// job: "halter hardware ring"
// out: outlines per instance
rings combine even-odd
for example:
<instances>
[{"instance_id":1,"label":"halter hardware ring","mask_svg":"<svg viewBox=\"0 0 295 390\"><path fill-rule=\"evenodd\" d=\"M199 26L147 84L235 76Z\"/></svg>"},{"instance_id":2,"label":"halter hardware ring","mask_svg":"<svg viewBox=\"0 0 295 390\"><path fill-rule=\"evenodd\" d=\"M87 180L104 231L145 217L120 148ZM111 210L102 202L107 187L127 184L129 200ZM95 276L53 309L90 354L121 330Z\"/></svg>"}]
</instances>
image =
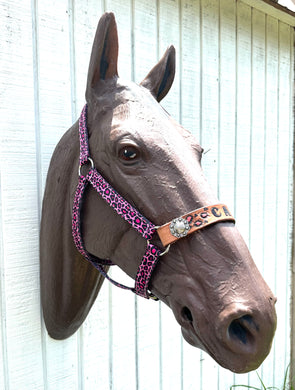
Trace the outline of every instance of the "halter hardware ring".
<instances>
[{"instance_id":1,"label":"halter hardware ring","mask_svg":"<svg viewBox=\"0 0 295 390\"><path fill-rule=\"evenodd\" d=\"M169 244L162 253L159 254L159 256L162 256L168 253L170 249L170 246L172 245Z\"/></svg>"},{"instance_id":2,"label":"halter hardware ring","mask_svg":"<svg viewBox=\"0 0 295 390\"><path fill-rule=\"evenodd\" d=\"M170 243L165 249L164 251L159 254L160 257L168 253L170 249L170 245L171 247ZM149 246L150 242L150 240L147 240L147 247Z\"/></svg>"},{"instance_id":3,"label":"halter hardware ring","mask_svg":"<svg viewBox=\"0 0 295 390\"><path fill-rule=\"evenodd\" d=\"M91 169L95 168L94 167L94 163L92 159L93 158L88 157L86 161L83 163L79 165L79 171L78 169L79 177L81 176L81 168L88 162L90 162L91 166Z\"/></svg>"},{"instance_id":4,"label":"halter hardware ring","mask_svg":"<svg viewBox=\"0 0 295 390\"><path fill-rule=\"evenodd\" d=\"M155 301L158 301L159 299L159 298L155 296L152 292L148 291L147 291L149 299L151 299Z\"/></svg>"}]
</instances>

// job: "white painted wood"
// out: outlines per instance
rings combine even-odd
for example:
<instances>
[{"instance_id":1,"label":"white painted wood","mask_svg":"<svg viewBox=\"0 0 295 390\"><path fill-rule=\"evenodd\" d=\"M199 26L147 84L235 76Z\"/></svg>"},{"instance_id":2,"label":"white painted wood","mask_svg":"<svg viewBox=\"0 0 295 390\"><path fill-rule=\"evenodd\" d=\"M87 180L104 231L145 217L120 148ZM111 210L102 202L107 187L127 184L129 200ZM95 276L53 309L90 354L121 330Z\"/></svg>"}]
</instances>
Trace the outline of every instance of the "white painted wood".
<instances>
[{"instance_id":1,"label":"white painted wood","mask_svg":"<svg viewBox=\"0 0 295 390\"><path fill-rule=\"evenodd\" d=\"M288 171L291 175L289 163L284 157L285 153L290 153L290 148L293 143L293 132L289 130L294 126L290 121L289 111L292 106L292 97L290 94L290 89L291 79L284 76L293 74L290 68L290 63L292 60L289 56L294 53L287 54L286 50L290 45L290 27L279 21L278 30L278 54L279 58L278 73L277 110L278 121L277 122L277 143L276 194L277 211L276 220L276 230L275 291L279 297L277 307L278 318L282 319L278 323L278 333L280 337L276 338L274 345L274 359L276 372L283 372L290 361L290 354L288 328L290 318L289 311L286 311L290 301L290 270L290 264L288 258L290 251L290 246L284 242L284 237L290 236L290 199L290 191L284 191L283 188L288 188L290 183L287 173ZM274 384L278 387L282 385L280 378L274 378ZM280 226L282 221L289 221ZM281 348L282 344L287 347Z\"/></svg>"},{"instance_id":2,"label":"white painted wood","mask_svg":"<svg viewBox=\"0 0 295 390\"><path fill-rule=\"evenodd\" d=\"M135 304L136 337L137 381L137 387L143 390L156 389L160 388L162 360L162 356L160 346L160 328L161 320L159 303L147 301L136 297ZM134 2L133 15L133 36L134 48L133 77L136 82L141 82L158 60L158 41L157 37L158 25L157 5L156 1L147 2L144 0L137 0Z\"/></svg>"},{"instance_id":3,"label":"white painted wood","mask_svg":"<svg viewBox=\"0 0 295 390\"><path fill-rule=\"evenodd\" d=\"M242 3L237 3L237 55L236 60L237 66L236 75L238 87L236 93L236 139L235 162L235 214L237 221L237 225L247 243L249 240L249 198L249 183L250 167L251 161L249 161L250 149L251 123L251 30L251 8Z\"/></svg>"},{"instance_id":4,"label":"white painted wood","mask_svg":"<svg viewBox=\"0 0 295 390\"><path fill-rule=\"evenodd\" d=\"M201 61L202 65L201 84L202 95L201 106L201 133L200 142L205 151L210 150L204 156L202 164L209 182L215 191L217 191L218 175L218 134L219 94L219 65L218 61L219 57L219 0L214 0L209 2L202 0L201 3Z\"/></svg>"},{"instance_id":5,"label":"white painted wood","mask_svg":"<svg viewBox=\"0 0 295 390\"><path fill-rule=\"evenodd\" d=\"M159 2L158 17L159 24L158 26L159 34L158 38L159 52L159 60L164 53L168 46L169 46L173 43L177 53L180 53L180 38L179 29L180 25L179 12L180 0L162 0ZM171 114L173 113L173 117L179 120L180 103L179 88L179 73L176 72L174 82L169 92L165 98L161 103L166 110ZM180 56L178 55L176 59L176 68L180 70Z\"/></svg>"},{"instance_id":6,"label":"white painted wood","mask_svg":"<svg viewBox=\"0 0 295 390\"><path fill-rule=\"evenodd\" d=\"M201 107L201 96L200 89L201 85L200 74L201 70L200 51L201 42L200 27L200 0L185 0L180 3L181 7L180 12L181 24L180 47L180 53L176 53L182 57L179 65L181 104L180 116L179 120L183 126L194 134L199 141L200 138L200 129L201 111L195 107ZM202 352L189 346L183 339L181 346L182 350L182 389L195 389L200 382L201 374L201 366Z\"/></svg>"},{"instance_id":7,"label":"white painted wood","mask_svg":"<svg viewBox=\"0 0 295 390\"><path fill-rule=\"evenodd\" d=\"M263 228L264 224L264 195L262 183L262 179L264 174L264 154L265 126L265 117L266 77L264 76L266 59L266 33L265 35L266 24L265 15L260 11L256 10L252 10L252 50L251 99L252 104L251 117L250 150L249 158L251 162L250 166L249 207L249 221L251 225L249 233L249 247L252 254L253 258L261 272L263 272L264 260ZM259 385L259 378L252 374L248 381L255 385ZM258 369L259 375L263 377L263 380L267 380L263 376L263 369ZM250 222L255 220L256 224Z\"/></svg>"},{"instance_id":8,"label":"white painted wood","mask_svg":"<svg viewBox=\"0 0 295 390\"><path fill-rule=\"evenodd\" d=\"M200 139L200 122L201 118L199 108L201 104L200 83L200 74L201 70L200 51L201 40L200 31L200 0L185 0L181 2L180 16L181 20L180 51L176 53L177 57L181 55L181 59L179 62L179 68L175 70L179 75L180 81L181 103L180 118L181 124L195 135L198 140Z\"/></svg>"},{"instance_id":9,"label":"white painted wood","mask_svg":"<svg viewBox=\"0 0 295 390\"><path fill-rule=\"evenodd\" d=\"M264 223L268 228L264 230L264 275L270 286L275 293L275 274L268 265L270 261L275 270L276 268L276 261L275 257L276 249L276 227L274 222L277 217L277 210L269 214L269 208L276 204L277 198L276 186L277 174L276 168L278 159L277 152L277 132L278 120L277 115L278 105L277 90L279 81L278 78L278 21L271 17L266 17L266 32L267 36L266 43L266 86L267 92L265 102L266 121L265 122L265 139L264 144L265 148L264 155ZM276 370L274 353L276 352L273 347L268 360L263 367L263 376L271 377L270 371L270 367L274 370Z\"/></svg>"},{"instance_id":10,"label":"white painted wood","mask_svg":"<svg viewBox=\"0 0 295 390\"><path fill-rule=\"evenodd\" d=\"M224 0L220 2L219 49L219 121L218 144L218 185L217 189L219 198L222 202L226 203L232 212L235 212L236 201L234 187L235 189L235 176L236 146L238 128L236 123L237 101L236 93L238 85L238 81L236 75L238 65L236 61L231 60L236 57L238 47L238 43L236 34L238 21L237 20L237 13L239 10L235 0ZM218 385L220 389L229 389L234 382L234 375L227 370L219 368L218 373Z\"/></svg>"},{"instance_id":11,"label":"white painted wood","mask_svg":"<svg viewBox=\"0 0 295 390\"><path fill-rule=\"evenodd\" d=\"M202 68L201 79L201 121L200 138L201 144L205 151L209 149L208 153L203 156L202 165L206 176L213 189L217 192L218 186L218 153L219 99L219 0L209 1L202 0L200 3L201 7L200 11L201 41L201 64ZM201 389L214 388L218 387L218 368L216 363L206 354L202 352L201 361Z\"/></svg>"},{"instance_id":12,"label":"white painted wood","mask_svg":"<svg viewBox=\"0 0 295 390\"><path fill-rule=\"evenodd\" d=\"M96 388L101 389L108 388L111 381L111 377L112 373L111 366L112 355L111 350L111 336L110 317L111 313L110 306L110 301L109 286L106 282L101 289L100 294L81 329L79 336L79 356L78 354L80 375L79 382L79 388L87 389L91 390ZM72 7L72 13L70 21L72 25L72 30L74 46L74 51L72 54L74 57L75 71L72 90L73 98L72 112L73 120L76 120L85 102L85 90L88 66L93 39L99 17L104 11L104 3L90 0L86 3L81 1L75 1ZM87 12L87 9L93 9L91 13Z\"/></svg>"},{"instance_id":13,"label":"white painted wood","mask_svg":"<svg viewBox=\"0 0 295 390\"><path fill-rule=\"evenodd\" d=\"M30 2L26 1L20 3L13 1L5 4L1 1L1 31L4 35L1 45L1 120L1 140L0 144L1 166L1 207L2 229L0 270L1 274L1 313L4 317L1 321L2 335L1 350L4 373L3 379L5 387L27 389L31 388L42 389L43 383L42 357L40 339L39 293L38 272L38 223L36 169L36 154L34 119L34 93L31 24Z\"/></svg>"},{"instance_id":14,"label":"white painted wood","mask_svg":"<svg viewBox=\"0 0 295 390\"><path fill-rule=\"evenodd\" d=\"M39 2L37 9L37 23L38 35L37 39L38 59L38 92L40 144L38 146L38 151L40 155L41 172L38 174L42 177L41 186L41 193L44 190L47 170L53 149L64 132L72 124L71 105L72 96L70 74L71 76L68 1L54 1L53 3ZM41 342L43 349L44 385L47 389L78 388L80 373L78 367L78 348L79 333L64 342L60 343L49 338L43 323Z\"/></svg>"},{"instance_id":15,"label":"white painted wood","mask_svg":"<svg viewBox=\"0 0 295 390\"><path fill-rule=\"evenodd\" d=\"M222 0L220 3L220 21L219 44L219 139L218 150L219 154L218 183L218 194L221 201L226 203L233 213L235 209L235 193L233 190L235 183L235 165L236 121L236 94L237 86L236 73L237 63L231 59L236 57L237 48L236 35L236 4L235 0Z\"/></svg>"},{"instance_id":16,"label":"white painted wood","mask_svg":"<svg viewBox=\"0 0 295 390\"><path fill-rule=\"evenodd\" d=\"M252 7L263 12L264 13L274 17L275 18L289 25L294 27L295 26L294 17L294 12L289 11L285 8L279 8L274 6L276 5L272 4L271 5L271 0L268 3L263 0L237 0L243 2L251 7Z\"/></svg>"},{"instance_id":17,"label":"white painted wood","mask_svg":"<svg viewBox=\"0 0 295 390\"><path fill-rule=\"evenodd\" d=\"M160 345L161 369L160 388L164 390L172 389L172 387L181 388L182 381L181 376L181 336L179 326L176 321L172 322L172 315L170 311L164 304L160 304ZM167 48L172 42L178 54L180 50L179 37L179 13L180 1L163 0L158 3L158 55L160 59ZM161 103L166 110L179 120L180 107L179 104L179 74L176 74L173 85L169 93ZM178 70L180 58L178 57L176 61L176 66Z\"/></svg>"},{"instance_id":18,"label":"white painted wood","mask_svg":"<svg viewBox=\"0 0 295 390\"><path fill-rule=\"evenodd\" d=\"M205 150L211 149L203 158L203 166L211 184L225 203L235 212L238 224L259 268L278 297L278 327L272 352L258 371L267 386L281 386L290 357L289 339L290 255L293 123L292 105L294 18L258 0L153 0L149 2L142 0L61 0L48 3L43 0L24 1L0 0L0 30L1 36L0 55L0 157L0 388L5 390L26 389L51 389L174 390L200 389L225 390L235 383L260 385L256 374L235 375L221 368L205 353L190 346L183 340L171 310L157 302L145 301L105 284L86 321L76 335L61 343L48 338L40 313L38 241L41 200L51 154L60 137L78 116L85 100L84 95L90 51L98 19L104 10L113 10L117 18L120 44L119 71L124 78L141 81L171 43L177 50L177 65L175 83L162 105L197 136ZM132 285L129 279L114 269L113 277Z\"/></svg>"}]
</instances>

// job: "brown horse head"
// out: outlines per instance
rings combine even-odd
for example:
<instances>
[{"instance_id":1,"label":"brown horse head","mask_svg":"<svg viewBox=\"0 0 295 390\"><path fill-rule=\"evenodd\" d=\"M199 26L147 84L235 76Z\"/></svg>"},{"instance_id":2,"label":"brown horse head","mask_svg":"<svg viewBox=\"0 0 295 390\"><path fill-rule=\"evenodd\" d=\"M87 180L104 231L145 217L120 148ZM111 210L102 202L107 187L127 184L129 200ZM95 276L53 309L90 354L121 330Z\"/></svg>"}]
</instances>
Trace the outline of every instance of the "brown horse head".
<instances>
[{"instance_id":1,"label":"brown horse head","mask_svg":"<svg viewBox=\"0 0 295 390\"><path fill-rule=\"evenodd\" d=\"M158 103L168 92L174 79L175 65L175 49L170 47L159 62L139 85L119 79L117 71L118 43L117 29L114 15L109 13L103 15L98 25L91 56L87 81L86 98L88 106L88 127L90 151L95 167L110 184L148 219L159 226L200 207L216 204L218 200L205 179L201 166L202 149L191 134L175 121ZM152 293L171 308L182 329L183 336L191 344L206 351L221 365L235 372L246 372L257 368L269 352L276 327L275 298L256 267L244 242L233 222L224 221L206 227L175 242L168 253L161 257L153 273L149 286ZM43 204L41 231L41 289L44 318L49 334L55 339L63 339L74 333L86 318L104 280L93 266L83 259L75 247L71 234L71 210L78 180L79 148L78 122L62 138L53 155L48 174ZM82 212L82 233L85 246L90 253L99 258L110 259L134 279L146 247L146 241L125 221L112 210L92 187L86 189ZM153 242L161 246L156 237Z\"/></svg>"}]
</instances>

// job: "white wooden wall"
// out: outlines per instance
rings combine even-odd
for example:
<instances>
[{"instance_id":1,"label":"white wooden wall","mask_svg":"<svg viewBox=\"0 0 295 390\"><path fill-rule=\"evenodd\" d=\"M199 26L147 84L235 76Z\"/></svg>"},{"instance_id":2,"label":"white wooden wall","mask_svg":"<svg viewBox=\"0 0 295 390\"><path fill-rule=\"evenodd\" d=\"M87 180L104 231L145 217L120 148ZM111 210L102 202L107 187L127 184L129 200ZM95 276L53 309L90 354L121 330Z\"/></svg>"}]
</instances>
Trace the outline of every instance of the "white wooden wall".
<instances>
[{"instance_id":1,"label":"white wooden wall","mask_svg":"<svg viewBox=\"0 0 295 390\"><path fill-rule=\"evenodd\" d=\"M210 357L182 341L179 327L169 309L158 303L146 301L105 284L84 326L67 341L54 341L48 337L41 315L39 291L39 267L38 244L41 202L48 166L53 149L61 136L77 117L84 103L84 92L90 51L98 19L105 10L114 10L118 22L120 41L119 71L122 76L140 81L163 53L167 45L173 43L177 50L177 72L174 85L164 102L164 107L195 134L207 152L202 161L206 174L222 200L234 211L238 226L249 245L257 264L277 296L278 328L270 355L258 371L267 386L280 386L290 358L289 338L290 328L290 278L293 120L291 107L294 57L293 19L277 12L271 16L265 13L263 2L259 0L53 0L0 0L0 121L1 125L0 222L0 389L9 390L76 390L190 390L225 390L235 383L258 385L257 374L235 375L221 368Z\"/></svg>"}]
</instances>

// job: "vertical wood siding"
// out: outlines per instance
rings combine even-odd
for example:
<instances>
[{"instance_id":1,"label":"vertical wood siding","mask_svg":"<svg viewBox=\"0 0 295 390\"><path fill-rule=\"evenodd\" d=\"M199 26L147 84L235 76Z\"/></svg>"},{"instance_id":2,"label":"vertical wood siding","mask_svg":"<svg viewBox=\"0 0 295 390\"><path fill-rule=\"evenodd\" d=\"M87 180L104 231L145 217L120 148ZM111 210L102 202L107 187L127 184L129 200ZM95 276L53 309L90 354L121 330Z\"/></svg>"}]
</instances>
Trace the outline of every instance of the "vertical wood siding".
<instances>
[{"instance_id":1,"label":"vertical wood siding","mask_svg":"<svg viewBox=\"0 0 295 390\"><path fill-rule=\"evenodd\" d=\"M171 42L177 48L177 73L173 87L163 103L164 107L198 137L205 150L203 165L206 175L220 197L235 213L238 226L247 242L259 268L277 297L278 327L272 351L258 372L268 386L281 386L285 370L290 360L290 278L293 120L291 107L294 57L293 49L294 37L293 27L274 16L270 16L240 0L51 0L0 0L0 113L1 130L0 214L0 390L56 390L60 389L103 390L224 390L237 383L260 385L256 374L235 375L219 367L207 354L189 346L183 339L170 309L160 303L149 302L105 284L83 327L67 341L54 341L47 336L41 313L39 291L39 266L38 245L41 203L49 161L54 147L64 132L77 118L84 103L84 95L90 50L99 16L106 10L115 12L118 24L120 44L119 73L126 78L141 81ZM112 270L114 278L127 279L119 270Z\"/></svg>"}]
</instances>

